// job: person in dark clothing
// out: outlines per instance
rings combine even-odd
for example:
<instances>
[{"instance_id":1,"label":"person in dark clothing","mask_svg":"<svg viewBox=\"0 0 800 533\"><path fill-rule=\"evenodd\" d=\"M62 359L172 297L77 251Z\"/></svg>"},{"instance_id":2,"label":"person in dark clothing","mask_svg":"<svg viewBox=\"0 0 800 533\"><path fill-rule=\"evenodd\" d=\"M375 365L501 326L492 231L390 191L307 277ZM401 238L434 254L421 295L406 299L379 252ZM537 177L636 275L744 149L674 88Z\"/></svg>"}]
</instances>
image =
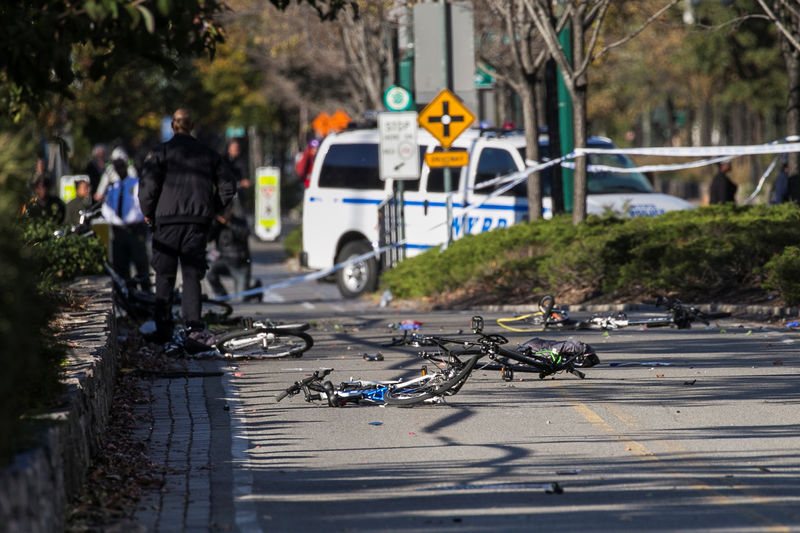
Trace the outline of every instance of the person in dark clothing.
<instances>
[{"instance_id":1,"label":"person in dark clothing","mask_svg":"<svg viewBox=\"0 0 800 533\"><path fill-rule=\"evenodd\" d=\"M217 296L226 296L227 292L221 283L220 276L229 275L233 277L236 294L240 294L249 288L251 273L251 259L248 238L250 233L245 219L232 214L231 205L224 215L217 215L216 219L211 228L209 240L214 241L219 255L212 261L207 276L208 281Z\"/></svg>"},{"instance_id":2,"label":"person in dark clothing","mask_svg":"<svg viewBox=\"0 0 800 533\"><path fill-rule=\"evenodd\" d=\"M92 159L87 163L84 173L89 176L91 191L91 195L97 192L101 177L105 171L106 157L105 147L102 145L96 145L92 151Z\"/></svg>"},{"instance_id":3,"label":"person in dark clothing","mask_svg":"<svg viewBox=\"0 0 800 533\"><path fill-rule=\"evenodd\" d=\"M152 226L152 265L156 273L156 304L155 309L156 339L164 341L170 338L172 327L170 311L178 264L180 263L183 283L182 309L186 326L191 330L202 330L205 326L201 319L201 281L206 272L205 250L211 223L217 214L230 204L236 192L236 183L219 154L192 136L193 122L190 111L180 108L172 116L173 138L157 147L146 159L139 186L139 201L146 222Z\"/></svg>"},{"instance_id":4,"label":"person in dark clothing","mask_svg":"<svg viewBox=\"0 0 800 533\"><path fill-rule=\"evenodd\" d=\"M786 201L792 201L800 205L800 175L794 174L787 179L787 186Z\"/></svg>"},{"instance_id":5,"label":"person in dark clothing","mask_svg":"<svg viewBox=\"0 0 800 533\"><path fill-rule=\"evenodd\" d=\"M713 177L710 188L709 204L719 204L731 202L735 202L735 198L737 190L737 186L732 182L728 176L731 166L729 162L720 162L717 174Z\"/></svg>"},{"instance_id":6,"label":"person in dark clothing","mask_svg":"<svg viewBox=\"0 0 800 533\"><path fill-rule=\"evenodd\" d=\"M226 154L222 157L229 165L234 178L237 184L237 193L233 203L234 207L234 214L240 217L244 217L248 214L253 212L253 200L252 181L250 180L247 162L244 156L241 152L241 145L239 141L235 139L228 144Z\"/></svg>"},{"instance_id":7,"label":"person in dark clothing","mask_svg":"<svg viewBox=\"0 0 800 533\"><path fill-rule=\"evenodd\" d=\"M56 196L49 193L51 182L49 177L43 174L37 176L33 183L34 195L23 207L22 214L29 217L52 221L61 225L64 221L66 208L64 202Z\"/></svg>"},{"instance_id":8,"label":"person in dark clothing","mask_svg":"<svg viewBox=\"0 0 800 533\"><path fill-rule=\"evenodd\" d=\"M91 197L90 182L85 179L80 179L75 181L76 197L71 200L66 204L64 223L71 226L80 224L81 211L86 210L92 205Z\"/></svg>"}]
</instances>

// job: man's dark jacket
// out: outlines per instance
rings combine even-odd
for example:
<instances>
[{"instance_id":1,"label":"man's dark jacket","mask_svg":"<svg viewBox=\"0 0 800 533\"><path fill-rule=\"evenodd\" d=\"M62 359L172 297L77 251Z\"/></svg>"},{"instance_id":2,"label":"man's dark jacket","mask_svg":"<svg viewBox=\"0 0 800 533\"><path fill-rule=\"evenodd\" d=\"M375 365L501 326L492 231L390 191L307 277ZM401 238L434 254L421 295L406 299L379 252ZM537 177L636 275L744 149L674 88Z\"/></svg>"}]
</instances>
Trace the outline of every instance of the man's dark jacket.
<instances>
[{"instance_id":1,"label":"man's dark jacket","mask_svg":"<svg viewBox=\"0 0 800 533\"><path fill-rule=\"evenodd\" d=\"M139 198L142 211L147 218L157 224L172 224L189 223L210 224L218 212L232 200L236 192L236 183L228 167L223 161L220 155L190 135L184 134L176 134L169 141L158 146L148 157L145 163L139 186Z\"/></svg>"}]
</instances>

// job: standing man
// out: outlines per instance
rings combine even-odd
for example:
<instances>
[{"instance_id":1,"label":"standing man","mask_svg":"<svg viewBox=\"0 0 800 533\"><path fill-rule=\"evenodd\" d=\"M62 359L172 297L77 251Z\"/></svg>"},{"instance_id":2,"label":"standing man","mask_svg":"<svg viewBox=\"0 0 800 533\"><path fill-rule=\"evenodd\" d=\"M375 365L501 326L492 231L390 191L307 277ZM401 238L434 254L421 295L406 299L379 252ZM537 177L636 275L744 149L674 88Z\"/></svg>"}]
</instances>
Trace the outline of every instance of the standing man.
<instances>
[{"instance_id":1,"label":"standing man","mask_svg":"<svg viewBox=\"0 0 800 533\"><path fill-rule=\"evenodd\" d=\"M731 202L735 202L735 198L737 190L737 186L732 182L728 175L731 168L730 162L725 161L719 163L719 169L717 173L713 178L711 183L710 190L709 204L721 204Z\"/></svg>"},{"instance_id":2,"label":"standing man","mask_svg":"<svg viewBox=\"0 0 800 533\"><path fill-rule=\"evenodd\" d=\"M234 214L240 217L245 217L253 213L252 183L249 177L249 172L247 162L241 151L241 144L236 138L229 142L226 153L223 157L224 161L228 163L233 176L237 184L237 194L234 200Z\"/></svg>"},{"instance_id":3,"label":"standing man","mask_svg":"<svg viewBox=\"0 0 800 533\"><path fill-rule=\"evenodd\" d=\"M75 181L76 197L71 200L66 204L65 217L64 223L71 226L80 224L81 211L86 210L91 206L91 198L90 181L85 179L79 179Z\"/></svg>"},{"instance_id":4,"label":"standing man","mask_svg":"<svg viewBox=\"0 0 800 533\"><path fill-rule=\"evenodd\" d=\"M182 309L186 326L191 330L202 330L205 326L201 320L201 281L206 272L205 249L211 222L232 200L236 191L236 183L219 154L190 135L194 125L190 112L182 108L174 112L172 119L173 138L157 147L146 159L140 182L139 199L147 223L153 226L152 251L152 265L156 273L156 302L155 315L157 340L166 341L171 337L172 325L170 312L178 265L180 261L183 284Z\"/></svg>"},{"instance_id":5,"label":"standing man","mask_svg":"<svg viewBox=\"0 0 800 533\"><path fill-rule=\"evenodd\" d=\"M97 192L101 177L105 171L106 157L106 151L104 146L100 144L94 146L92 153L92 159L88 162L84 172L89 176L90 181L91 195Z\"/></svg>"},{"instance_id":6,"label":"standing man","mask_svg":"<svg viewBox=\"0 0 800 533\"><path fill-rule=\"evenodd\" d=\"M101 209L103 217L110 225L112 265L115 271L124 279L129 288L134 288L137 284L145 291L150 291L150 283L147 250L148 229L141 210L138 196L139 186L139 178L128 173L128 158L123 149L114 149L115 156L111 162L115 172L120 177L106 188L105 199ZM137 274L134 279L131 275L131 263L134 266Z\"/></svg>"}]
</instances>

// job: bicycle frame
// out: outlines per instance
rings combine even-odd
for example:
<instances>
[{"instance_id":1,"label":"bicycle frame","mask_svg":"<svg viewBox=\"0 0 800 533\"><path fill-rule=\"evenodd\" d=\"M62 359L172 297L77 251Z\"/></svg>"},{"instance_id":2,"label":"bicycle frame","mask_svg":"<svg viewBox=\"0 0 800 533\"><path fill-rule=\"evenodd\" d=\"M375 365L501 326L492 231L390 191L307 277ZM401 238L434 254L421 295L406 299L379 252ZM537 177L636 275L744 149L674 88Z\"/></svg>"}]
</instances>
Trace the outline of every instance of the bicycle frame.
<instances>
[{"instance_id":1,"label":"bicycle frame","mask_svg":"<svg viewBox=\"0 0 800 533\"><path fill-rule=\"evenodd\" d=\"M363 402L367 404L382 405L387 404L386 397L387 393L391 391L398 393L412 390L419 384L429 379L425 374L408 380L373 381L367 380L358 380L342 382L336 387L329 381L323 381L334 369L326 368L314 372L311 376L297 382L277 396L278 402L288 395L293 395L303 392L305 401L310 403L325 400L331 407L342 407L350 403L358 404ZM442 401L441 396L434 396L420 401L420 403L437 403Z\"/></svg>"}]
</instances>

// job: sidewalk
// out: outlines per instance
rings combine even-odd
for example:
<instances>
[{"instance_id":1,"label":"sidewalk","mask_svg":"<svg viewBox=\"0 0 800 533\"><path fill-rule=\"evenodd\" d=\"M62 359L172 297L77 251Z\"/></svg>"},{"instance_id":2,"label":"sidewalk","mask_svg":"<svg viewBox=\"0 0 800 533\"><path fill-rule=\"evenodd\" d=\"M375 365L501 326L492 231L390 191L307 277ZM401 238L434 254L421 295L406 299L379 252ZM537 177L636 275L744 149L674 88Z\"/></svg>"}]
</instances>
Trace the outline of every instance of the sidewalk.
<instances>
[{"instance_id":1,"label":"sidewalk","mask_svg":"<svg viewBox=\"0 0 800 533\"><path fill-rule=\"evenodd\" d=\"M144 494L139 503L135 518L147 532L210 531L226 531L235 530L233 503L230 422L220 375L225 364L217 361L202 361L186 360L179 363L184 367L143 380L152 401L139 407L139 413L147 416L152 422L151 427L142 427L136 433L136 437L147 441L150 460L164 466L163 485L160 490Z\"/></svg>"}]
</instances>

